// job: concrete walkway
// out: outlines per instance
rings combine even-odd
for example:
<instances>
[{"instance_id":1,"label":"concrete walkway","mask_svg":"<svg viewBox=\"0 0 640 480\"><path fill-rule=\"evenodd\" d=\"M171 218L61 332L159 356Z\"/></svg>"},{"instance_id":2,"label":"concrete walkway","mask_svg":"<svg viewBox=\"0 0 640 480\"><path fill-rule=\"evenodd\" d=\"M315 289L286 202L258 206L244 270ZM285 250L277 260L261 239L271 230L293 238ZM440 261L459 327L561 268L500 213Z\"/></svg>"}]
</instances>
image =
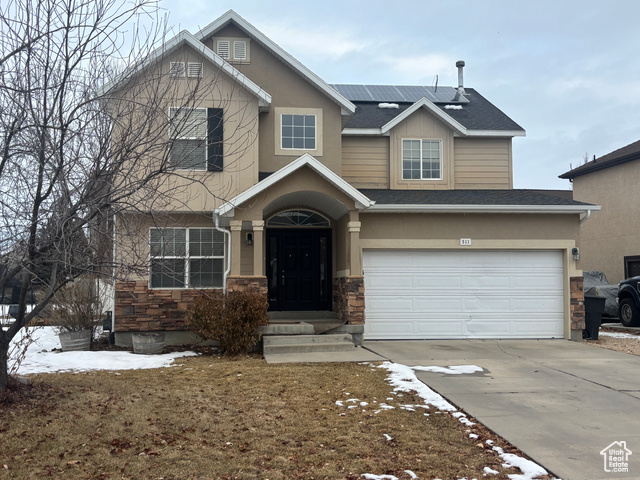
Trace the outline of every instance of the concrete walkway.
<instances>
[{"instance_id":1,"label":"concrete walkway","mask_svg":"<svg viewBox=\"0 0 640 480\"><path fill-rule=\"evenodd\" d=\"M564 480L639 479L640 473L640 357L616 352L565 340L430 340L426 341L367 341L365 347L395 362L408 365L441 366L472 364L483 368L484 372L471 375L447 375L417 371L417 377L456 405L520 449L551 472ZM627 473L604 472L604 456L599 453L614 442L622 441L631 452Z\"/></svg>"}]
</instances>

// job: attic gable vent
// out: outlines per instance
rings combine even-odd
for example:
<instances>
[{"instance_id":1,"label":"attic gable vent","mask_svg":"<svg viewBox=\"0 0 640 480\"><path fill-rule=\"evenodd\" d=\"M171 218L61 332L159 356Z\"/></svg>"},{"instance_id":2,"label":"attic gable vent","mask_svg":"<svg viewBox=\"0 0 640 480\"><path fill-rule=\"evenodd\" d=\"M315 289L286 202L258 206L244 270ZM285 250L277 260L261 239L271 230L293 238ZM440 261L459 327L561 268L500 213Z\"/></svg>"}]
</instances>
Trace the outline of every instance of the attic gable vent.
<instances>
[{"instance_id":1,"label":"attic gable vent","mask_svg":"<svg viewBox=\"0 0 640 480\"><path fill-rule=\"evenodd\" d=\"M247 56L247 46L246 41L235 41L233 42L234 54L234 59L237 60L246 60Z\"/></svg>"},{"instance_id":2,"label":"attic gable vent","mask_svg":"<svg viewBox=\"0 0 640 480\"><path fill-rule=\"evenodd\" d=\"M173 77L184 77L185 75L185 63L183 62L170 62L169 75Z\"/></svg>"},{"instance_id":3,"label":"attic gable vent","mask_svg":"<svg viewBox=\"0 0 640 480\"><path fill-rule=\"evenodd\" d=\"M218 40L217 43L217 53L221 58L225 59L229 59L230 57L230 41L226 40Z\"/></svg>"},{"instance_id":4,"label":"attic gable vent","mask_svg":"<svg viewBox=\"0 0 640 480\"><path fill-rule=\"evenodd\" d=\"M203 75L203 63L199 62L189 62L188 64L187 75L189 77L202 77Z\"/></svg>"}]
</instances>

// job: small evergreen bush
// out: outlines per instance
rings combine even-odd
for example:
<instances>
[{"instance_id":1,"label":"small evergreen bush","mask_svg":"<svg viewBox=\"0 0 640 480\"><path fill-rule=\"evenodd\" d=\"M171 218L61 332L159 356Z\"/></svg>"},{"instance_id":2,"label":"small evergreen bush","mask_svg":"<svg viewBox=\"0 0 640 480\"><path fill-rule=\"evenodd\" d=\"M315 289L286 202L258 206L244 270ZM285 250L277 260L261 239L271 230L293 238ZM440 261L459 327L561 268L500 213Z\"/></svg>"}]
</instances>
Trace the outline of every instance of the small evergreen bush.
<instances>
[{"instance_id":1,"label":"small evergreen bush","mask_svg":"<svg viewBox=\"0 0 640 480\"><path fill-rule=\"evenodd\" d=\"M197 298L187 313L187 325L190 330L205 339L211 339L218 340L224 353L231 355L245 354L259 341L258 327L268 324L267 310L268 306L266 294L255 291L236 291L225 294L217 291L210 295Z\"/></svg>"}]
</instances>

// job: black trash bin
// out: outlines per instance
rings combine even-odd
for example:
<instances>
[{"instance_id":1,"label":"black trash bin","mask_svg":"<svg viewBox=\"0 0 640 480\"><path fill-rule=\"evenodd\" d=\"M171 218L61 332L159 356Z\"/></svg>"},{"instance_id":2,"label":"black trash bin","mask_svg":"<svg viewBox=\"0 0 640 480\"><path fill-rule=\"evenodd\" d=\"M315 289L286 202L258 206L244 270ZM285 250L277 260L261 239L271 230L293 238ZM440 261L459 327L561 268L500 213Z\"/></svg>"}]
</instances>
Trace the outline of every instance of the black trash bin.
<instances>
[{"instance_id":1,"label":"black trash bin","mask_svg":"<svg viewBox=\"0 0 640 480\"><path fill-rule=\"evenodd\" d=\"M585 309L585 329L583 333L583 338L594 340L598 340L599 331L601 324L602 316L604 312L606 299L605 297L585 295L584 299Z\"/></svg>"}]
</instances>

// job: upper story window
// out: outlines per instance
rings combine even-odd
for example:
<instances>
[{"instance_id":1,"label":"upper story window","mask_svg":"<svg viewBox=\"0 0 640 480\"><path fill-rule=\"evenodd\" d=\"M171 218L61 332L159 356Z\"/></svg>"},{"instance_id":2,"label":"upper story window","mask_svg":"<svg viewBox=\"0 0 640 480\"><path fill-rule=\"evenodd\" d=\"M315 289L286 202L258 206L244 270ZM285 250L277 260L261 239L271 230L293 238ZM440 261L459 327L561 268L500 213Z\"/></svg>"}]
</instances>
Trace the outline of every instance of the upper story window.
<instances>
[{"instance_id":1,"label":"upper story window","mask_svg":"<svg viewBox=\"0 0 640 480\"><path fill-rule=\"evenodd\" d=\"M224 259L224 234L212 228L152 228L149 235L150 243L150 278L149 283L151 288L221 288L223 281Z\"/></svg>"},{"instance_id":2,"label":"upper story window","mask_svg":"<svg viewBox=\"0 0 640 480\"><path fill-rule=\"evenodd\" d=\"M214 39L214 47L217 54L222 58L231 62L243 62L245 63L249 61L249 39L217 38L219 39Z\"/></svg>"},{"instance_id":3,"label":"upper story window","mask_svg":"<svg viewBox=\"0 0 640 480\"><path fill-rule=\"evenodd\" d=\"M316 136L316 115L283 114L281 120L282 127L281 142L282 149L294 149L315 150L317 141Z\"/></svg>"},{"instance_id":4,"label":"upper story window","mask_svg":"<svg viewBox=\"0 0 640 480\"><path fill-rule=\"evenodd\" d=\"M301 155L306 152L308 152L315 156L322 156L322 109L314 108L290 108L280 107L275 109L276 119L276 155Z\"/></svg>"},{"instance_id":5,"label":"upper story window","mask_svg":"<svg viewBox=\"0 0 640 480\"><path fill-rule=\"evenodd\" d=\"M170 163L179 170L223 171L223 108L190 108L170 107L169 112L169 137L171 141Z\"/></svg>"},{"instance_id":6,"label":"upper story window","mask_svg":"<svg viewBox=\"0 0 640 480\"><path fill-rule=\"evenodd\" d=\"M402 139L402 179L418 180L422 179L433 180L442 180L441 149L441 140L410 139Z\"/></svg>"}]
</instances>

